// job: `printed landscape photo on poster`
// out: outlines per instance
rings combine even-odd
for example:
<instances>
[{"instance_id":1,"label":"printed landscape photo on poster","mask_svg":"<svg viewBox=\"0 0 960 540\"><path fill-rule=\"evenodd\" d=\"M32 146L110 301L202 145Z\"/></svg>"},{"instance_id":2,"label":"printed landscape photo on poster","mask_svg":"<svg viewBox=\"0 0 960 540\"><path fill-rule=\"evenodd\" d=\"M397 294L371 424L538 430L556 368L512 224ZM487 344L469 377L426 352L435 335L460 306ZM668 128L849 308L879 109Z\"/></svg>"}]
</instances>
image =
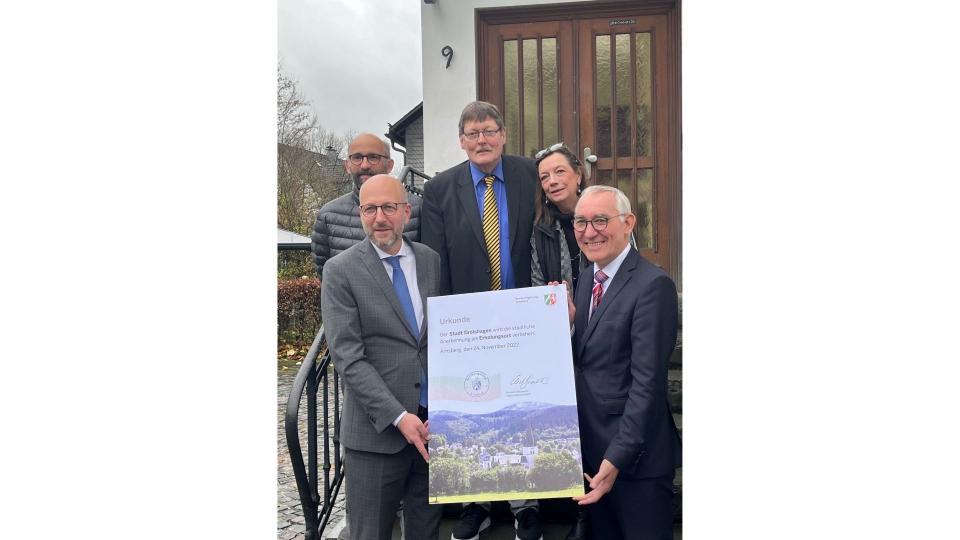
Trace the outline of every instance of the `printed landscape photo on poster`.
<instances>
[{"instance_id":1,"label":"printed landscape photo on poster","mask_svg":"<svg viewBox=\"0 0 960 540\"><path fill-rule=\"evenodd\" d=\"M582 462L566 292L565 286L536 287L428 298L429 355L428 392L430 423L429 501L437 503L570 497L583 494Z\"/></svg>"}]
</instances>

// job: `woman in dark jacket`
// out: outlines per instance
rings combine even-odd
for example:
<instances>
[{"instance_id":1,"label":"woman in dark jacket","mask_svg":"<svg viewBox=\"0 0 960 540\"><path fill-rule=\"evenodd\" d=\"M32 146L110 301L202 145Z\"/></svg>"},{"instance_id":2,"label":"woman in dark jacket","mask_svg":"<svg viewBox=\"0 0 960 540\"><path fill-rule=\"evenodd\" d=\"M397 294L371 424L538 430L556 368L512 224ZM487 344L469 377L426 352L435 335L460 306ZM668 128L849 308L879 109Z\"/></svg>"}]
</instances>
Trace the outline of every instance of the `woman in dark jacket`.
<instances>
[{"instance_id":1,"label":"woman in dark jacket","mask_svg":"<svg viewBox=\"0 0 960 540\"><path fill-rule=\"evenodd\" d=\"M583 176L582 164L573 152L560 142L535 155L539 181L536 189L534 226L531 240L532 246L531 281L533 286L545 285L550 282L567 282L568 295L572 295L576 281L582 270L590 262L581 253L572 229L572 221L575 208L582 190ZM589 537L589 523L584 508L578 505L576 523L566 538L580 539Z\"/></svg>"},{"instance_id":2,"label":"woman in dark jacket","mask_svg":"<svg viewBox=\"0 0 960 540\"><path fill-rule=\"evenodd\" d=\"M540 181L536 189L534 226L531 240L532 246L531 280L533 287L555 281L566 281L568 288L568 294L572 294L573 288L582 268L590 263L582 256L571 225L575 208L582 190L583 176L582 164L573 152L562 143L558 143L536 154L536 164Z\"/></svg>"}]
</instances>

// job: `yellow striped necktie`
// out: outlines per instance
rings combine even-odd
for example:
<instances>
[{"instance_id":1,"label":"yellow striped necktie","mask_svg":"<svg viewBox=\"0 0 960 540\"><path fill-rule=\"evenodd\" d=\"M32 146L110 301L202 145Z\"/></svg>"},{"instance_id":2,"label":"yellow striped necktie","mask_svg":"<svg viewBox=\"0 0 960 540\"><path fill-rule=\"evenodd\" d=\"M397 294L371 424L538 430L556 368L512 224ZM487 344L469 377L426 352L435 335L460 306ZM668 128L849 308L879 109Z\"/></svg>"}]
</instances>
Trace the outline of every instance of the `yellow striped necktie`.
<instances>
[{"instance_id":1,"label":"yellow striped necktie","mask_svg":"<svg viewBox=\"0 0 960 540\"><path fill-rule=\"evenodd\" d=\"M486 186L484 197L483 232L491 268L491 290L501 290L501 285L500 230L499 225L499 216L493 184L497 177L489 175L484 178Z\"/></svg>"}]
</instances>

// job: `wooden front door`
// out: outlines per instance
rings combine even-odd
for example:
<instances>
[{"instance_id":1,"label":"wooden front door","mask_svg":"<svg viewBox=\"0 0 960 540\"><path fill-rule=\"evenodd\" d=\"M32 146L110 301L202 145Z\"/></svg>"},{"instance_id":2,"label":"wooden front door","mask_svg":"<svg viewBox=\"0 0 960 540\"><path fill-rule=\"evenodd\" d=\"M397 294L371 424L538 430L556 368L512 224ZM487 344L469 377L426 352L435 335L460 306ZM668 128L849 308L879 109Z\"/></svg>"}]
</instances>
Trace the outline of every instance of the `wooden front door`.
<instances>
[{"instance_id":1,"label":"wooden front door","mask_svg":"<svg viewBox=\"0 0 960 540\"><path fill-rule=\"evenodd\" d=\"M588 164L589 184L614 185L626 193L638 218L634 234L642 255L668 272L681 287L680 254L680 159L679 10L672 2L641 4L616 3L566 7L561 5L481 11L478 23L480 60L478 64L479 97L502 108L508 135L507 153L533 156L538 150L562 140Z\"/></svg>"}]
</instances>

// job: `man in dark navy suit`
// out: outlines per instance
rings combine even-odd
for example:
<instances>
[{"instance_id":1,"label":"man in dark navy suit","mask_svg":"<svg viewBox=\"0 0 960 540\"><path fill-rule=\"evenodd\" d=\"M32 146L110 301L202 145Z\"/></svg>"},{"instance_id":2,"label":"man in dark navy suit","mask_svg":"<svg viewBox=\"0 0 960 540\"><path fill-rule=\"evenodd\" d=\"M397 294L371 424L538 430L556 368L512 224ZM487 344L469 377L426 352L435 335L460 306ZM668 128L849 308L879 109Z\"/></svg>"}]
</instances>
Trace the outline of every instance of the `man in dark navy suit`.
<instances>
[{"instance_id":1,"label":"man in dark navy suit","mask_svg":"<svg viewBox=\"0 0 960 540\"><path fill-rule=\"evenodd\" d=\"M533 226L535 187L538 180L533 159L503 154L507 135L502 115L495 105L482 101L468 103L462 112L458 127L460 145L469 159L440 173L425 184L421 220L420 240L439 254L445 281L441 288L456 294L527 287L531 285L531 238ZM451 536L452 540L476 540L491 524L489 502L468 503ZM534 500L510 501L518 540L542 540L538 503Z\"/></svg>"},{"instance_id":2,"label":"man in dark navy suit","mask_svg":"<svg viewBox=\"0 0 960 540\"><path fill-rule=\"evenodd\" d=\"M460 145L469 159L440 173L425 184L420 226L420 239L440 255L448 280L445 289L455 294L527 287L531 285L531 238L533 227L535 189L539 181L533 159L503 154L507 136L501 112L491 103L476 101L464 107L459 123ZM485 221L485 196L489 188L497 221L489 224ZM496 246L488 246L485 228L488 224L495 229ZM488 187L484 182L487 178L494 180ZM499 277L498 285L492 282Z\"/></svg>"},{"instance_id":3,"label":"man in dark navy suit","mask_svg":"<svg viewBox=\"0 0 960 540\"><path fill-rule=\"evenodd\" d=\"M680 464L680 439L667 401L667 367L676 340L678 312L676 287L670 277L640 256L628 241L636 220L626 196L614 187L598 185L585 189L577 205L573 225L579 247L593 265L582 273L575 292L574 343L575 373L584 470L591 489L583 496L573 498L588 508L595 540L672 540L672 487L675 470Z\"/></svg>"}]
</instances>

